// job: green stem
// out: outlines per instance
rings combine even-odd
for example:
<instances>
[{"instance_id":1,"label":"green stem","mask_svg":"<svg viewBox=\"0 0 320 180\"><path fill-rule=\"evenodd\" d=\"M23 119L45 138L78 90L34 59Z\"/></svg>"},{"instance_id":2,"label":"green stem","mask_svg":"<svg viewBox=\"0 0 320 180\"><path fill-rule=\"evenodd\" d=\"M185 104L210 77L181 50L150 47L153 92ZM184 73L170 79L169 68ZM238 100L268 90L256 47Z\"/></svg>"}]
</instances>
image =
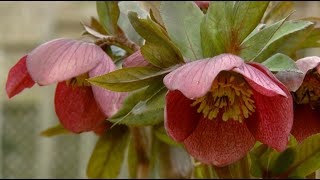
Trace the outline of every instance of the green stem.
<instances>
[{"instance_id":1,"label":"green stem","mask_svg":"<svg viewBox=\"0 0 320 180\"><path fill-rule=\"evenodd\" d=\"M129 53L130 54L134 53L135 51L139 50L140 47L132 41L127 38L127 37L123 35L124 36L105 36L100 39L96 40L95 43L101 47L108 45L114 45L119 47L123 49Z\"/></svg>"}]
</instances>

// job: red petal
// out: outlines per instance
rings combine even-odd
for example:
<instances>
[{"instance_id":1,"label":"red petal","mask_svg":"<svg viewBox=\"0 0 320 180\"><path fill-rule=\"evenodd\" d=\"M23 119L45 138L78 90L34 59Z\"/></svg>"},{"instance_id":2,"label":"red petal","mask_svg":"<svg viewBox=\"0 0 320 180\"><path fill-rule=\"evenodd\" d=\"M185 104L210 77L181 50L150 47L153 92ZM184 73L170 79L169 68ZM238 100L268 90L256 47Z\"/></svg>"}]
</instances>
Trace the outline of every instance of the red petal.
<instances>
[{"instance_id":1,"label":"red petal","mask_svg":"<svg viewBox=\"0 0 320 180\"><path fill-rule=\"evenodd\" d=\"M205 119L201 119L197 127L193 133L183 142L188 152L197 159L204 163L209 164L213 164L217 166L225 166L235 162L240 159L244 157L247 153L253 146L255 142L254 138L244 123L240 123L236 121L230 120L226 122L222 121L220 116L220 119L209 120Z\"/></svg>"},{"instance_id":2,"label":"red petal","mask_svg":"<svg viewBox=\"0 0 320 180\"><path fill-rule=\"evenodd\" d=\"M31 77L28 71L27 72L26 61L27 55L23 57L10 69L8 76L6 84L6 91L9 98L10 98L14 96L22 91L26 88L31 88L35 83Z\"/></svg>"},{"instance_id":3,"label":"red petal","mask_svg":"<svg viewBox=\"0 0 320 180\"><path fill-rule=\"evenodd\" d=\"M174 140L178 141L182 141L186 138L193 132L197 125L202 115L201 113L197 113L197 109L196 108L191 106L191 105L193 101L185 97L180 91L176 90L177 91L169 91L166 97L165 123L165 127L167 132Z\"/></svg>"},{"instance_id":4,"label":"red petal","mask_svg":"<svg viewBox=\"0 0 320 180\"><path fill-rule=\"evenodd\" d=\"M206 10L209 6L210 1L194 1L197 5L199 8L206 8Z\"/></svg>"},{"instance_id":5,"label":"red petal","mask_svg":"<svg viewBox=\"0 0 320 180\"><path fill-rule=\"evenodd\" d=\"M301 142L306 138L314 134L320 133L320 123L319 119L320 115L320 110L318 109L313 109L308 105L298 105L295 107L294 114L294 121L291 133L294 135L298 142Z\"/></svg>"},{"instance_id":6,"label":"red petal","mask_svg":"<svg viewBox=\"0 0 320 180\"><path fill-rule=\"evenodd\" d=\"M100 109L97 104L94 97L91 87L87 86L80 87L78 86L69 86L64 82L60 82L57 86L55 96L55 110L58 117L62 125L67 129L75 133L79 133L85 131L90 131L96 128L102 121L106 119L106 117Z\"/></svg>"},{"instance_id":7,"label":"red petal","mask_svg":"<svg viewBox=\"0 0 320 180\"><path fill-rule=\"evenodd\" d=\"M93 129L94 133L98 135L99 136L105 135L104 134L112 125L112 123L108 121L103 121L102 123Z\"/></svg>"}]
</instances>

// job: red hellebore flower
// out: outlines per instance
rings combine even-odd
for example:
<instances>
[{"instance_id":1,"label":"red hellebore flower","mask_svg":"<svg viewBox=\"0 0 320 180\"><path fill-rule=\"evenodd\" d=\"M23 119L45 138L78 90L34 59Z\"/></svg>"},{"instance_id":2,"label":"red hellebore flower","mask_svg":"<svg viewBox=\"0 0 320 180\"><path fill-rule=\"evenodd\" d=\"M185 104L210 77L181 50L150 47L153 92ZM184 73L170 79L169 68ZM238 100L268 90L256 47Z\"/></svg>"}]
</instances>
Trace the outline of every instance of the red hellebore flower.
<instances>
[{"instance_id":1,"label":"red hellebore flower","mask_svg":"<svg viewBox=\"0 0 320 180\"><path fill-rule=\"evenodd\" d=\"M221 55L188 63L178 68L165 76L164 83L169 90L166 96L165 127L168 134L175 140L184 144L188 152L197 159L207 164L213 164L217 166L224 166L232 163L244 157L248 151L252 148L257 140L279 151L283 151L286 147L292 126L293 116L293 108L291 94L284 85L279 82L269 70L261 65L256 63L245 63L240 57L229 54L223 54Z\"/></svg>"},{"instance_id":2,"label":"red hellebore flower","mask_svg":"<svg viewBox=\"0 0 320 180\"><path fill-rule=\"evenodd\" d=\"M320 123L319 119L320 115L320 57L313 56L311 57L306 57L302 59L297 60L296 64L302 73L292 72L285 72L287 71L277 73L277 78L281 81L287 86L289 90L293 92L293 97L295 105L294 110L294 121L291 133L294 135L298 142L302 142L306 138L314 134L320 133Z\"/></svg>"},{"instance_id":3,"label":"red hellebore flower","mask_svg":"<svg viewBox=\"0 0 320 180\"><path fill-rule=\"evenodd\" d=\"M85 42L68 39L56 39L39 46L27 55L22 58L16 65L12 67L9 73L6 85L6 90L7 94L10 98L21 92L26 88L31 88L36 83L42 86L54 83L58 83L56 88L55 97L55 111L62 125L67 129L75 133L92 130L99 134L110 125L104 120L114 114L119 108L123 98L124 94L110 91L96 86L92 86L84 79L97 76L107 73L116 69L116 67L110 57L99 47L94 44Z\"/></svg>"},{"instance_id":4,"label":"red hellebore flower","mask_svg":"<svg viewBox=\"0 0 320 180\"><path fill-rule=\"evenodd\" d=\"M210 1L193 1L199 6L197 7L207 9L209 6Z\"/></svg>"}]
</instances>

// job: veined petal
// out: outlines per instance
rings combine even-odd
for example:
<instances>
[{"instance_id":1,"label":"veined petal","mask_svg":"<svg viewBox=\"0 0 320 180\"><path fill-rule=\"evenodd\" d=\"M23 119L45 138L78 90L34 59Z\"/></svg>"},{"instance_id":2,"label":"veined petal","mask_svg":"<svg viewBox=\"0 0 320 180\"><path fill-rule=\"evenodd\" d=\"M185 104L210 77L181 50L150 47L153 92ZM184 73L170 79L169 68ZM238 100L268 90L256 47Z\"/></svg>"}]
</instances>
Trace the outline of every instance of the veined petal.
<instances>
[{"instance_id":1,"label":"veined petal","mask_svg":"<svg viewBox=\"0 0 320 180\"><path fill-rule=\"evenodd\" d=\"M288 89L289 91L294 92L299 89L300 86L302 85L305 74L301 72L293 71L281 71L277 73L276 76Z\"/></svg>"},{"instance_id":2,"label":"veined petal","mask_svg":"<svg viewBox=\"0 0 320 180\"><path fill-rule=\"evenodd\" d=\"M121 105L127 93L123 93L115 92L108 90L98 86L92 85L92 88L95 99L101 109L107 117L110 117L117 112ZM94 77L109 73L110 72L116 70L116 66L115 65L109 56L105 55L99 64L93 69L89 72L89 78Z\"/></svg>"},{"instance_id":3,"label":"veined petal","mask_svg":"<svg viewBox=\"0 0 320 180\"><path fill-rule=\"evenodd\" d=\"M128 57L124 59L123 63L123 67L132 67L145 66L149 65L149 62L144 59L143 55L142 55L140 50L137 51Z\"/></svg>"},{"instance_id":4,"label":"veined petal","mask_svg":"<svg viewBox=\"0 0 320 180\"><path fill-rule=\"evenodd\" d=\"M193 101L185 97L180 91L176 90L174 91L169 91L166 96L165 117L165 127L168 134L175 140L180 142L187 138L194 130L196 128L199 121L202 115L201 113L197 113L197 109L196 107L192 107L191 105Z\"/></svg>"},{"instance_id":5,"label":"veined petal","mask_svg":"<svg viewBox=\"0 0 320 180\"><path fill-rule=\"evenodd\" d=\"M265 73L255 67L251 65L243 64L243 66L239 67L233 69L233 71L237 72L243 75L251 87L261 94L267 96L275 96L280 94L281 95L287 97L286 93L275 83L273 79ZM260 66L257 63L256 66Z\"/></svg>"},{"instance_id":6,"label":"veined petal","mask_svg":"<svg viewBox=\"0 0 320 180\"><path fill-rule=\"evenodd\" d=\"M257 140L261 142L270 146L278 151L282 151L286 148L288 141L293 122L293 101L289 90L283 89L287 94L288 97L284 97L280 95L270 97L262 95L253 88L254 95L253 93L256 109L254 114L255 118L249 118L246 122L249 129Z\"/></svg>"},{"instance_id":7,"label":"veined petal","mask_svg":"<svg viewBox=\"0 0 320 180\"><path fill-rule=\"evenodd\" d=\"M80 133L86 131L90 131L96 128L102 121L106 119L106 117L100 109L97 104L93 95L91 87L87 86L78 86L66 85L66 82L60 82L57 86L55 94L55 111L62 125L67 129L75 133Z\"/></svg>"},{"instance_id":8,"label":"veined petal","mask_svg":"<svg viewBox=\"0 0 320 180\"><path fill-rule=\"evenodd\" d=\"M311 57L306 57L298 60L297 59L296 64L299 69L300 70L305 74L310 70L315 68L320 65L320 57L314 56L309 56ZM318 72L320 73L319 70Z\"/></svg>"},{"instance_id":9,"label":"veined petal","mask_svg":"<svg viewBox=\"0 0 320 180\"><path fill-rule=\"evenodd\" d=\"M226 122L222 121L221 116L213 120L209 120L202 118L199 122L198 126L190 136L183 142L188 152L194 157L204 163L209 164L213 164L220 167L228 165L235 162L240 159L244 157L247 153L253 146L255 142L254 138L244 123L240 123L237 121L230 120Z\"/></svg>"},{"instance_id":10,"label":"veined petal","mask_svg":"<svg viewBox=\"0 0 320 180\"><path fill-rule=\"evenodd\" d=\"M35 83L27 70L26 65L26 60L27 56L24 56L10 69L7 80L6 85L6 91L9 98L13 97L14 96L22 91L26 88L31 88Z\"/></svg>"},{"instance_id":11,"label":"veined petal","mask_svg":"<svg viewBox=\"0 0 320 180\"><path fill-rule=\"evenodd\" d=\"M320 123L319 119L320 115L320 110L318 109L313 109L308 105L296 105L295 109L294 110L294 120L292 130L291 132L293 136L297 139L297 141L301 143L303 140L310 136L315 134L320 133Z\"/></svg>"},{"instance_id":12,"label":"veined petal","mask_svg":"<svg viewBox=\"0 0 320 180\"><path fill-rule=\"evenodd\" d=\"M230 54L224 54L210 58L194 61L186 64L178 68L167 75L165 77L163 81L167 88L172 91L177 90L181 91L187 98L191 99L195 99L204 96L209 90L215 78L221 71L226 70L230 70L236 67L243 66L244 62L240 57Z\"/></svg>"},{"instance_id":13,"label":"veined petal","mask_svg":"<svg viewBox=\"0 0 320 180\"><path fill-rule=\"evenodd\" d=\"M27 68L31 76L34 81L41 85L45 85L57 82L61 82L82 74L87 72L93 68L104 58L105 54L102 49L94 44L85 42L68 39L56 39L43 44L34 49L31 53L28 54L27 61Z\"/></svg>"}]
</instances>

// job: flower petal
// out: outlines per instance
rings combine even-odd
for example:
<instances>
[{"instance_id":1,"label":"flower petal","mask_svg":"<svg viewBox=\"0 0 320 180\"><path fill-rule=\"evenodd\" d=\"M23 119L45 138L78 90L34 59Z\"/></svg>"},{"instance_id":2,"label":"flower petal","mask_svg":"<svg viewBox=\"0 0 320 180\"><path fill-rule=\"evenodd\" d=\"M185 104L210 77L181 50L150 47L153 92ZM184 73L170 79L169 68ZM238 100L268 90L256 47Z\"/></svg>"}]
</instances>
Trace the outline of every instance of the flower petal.
<instances>
[{"instance_id":1,"label":"flower petal","mask_svg":"<svg viewBox=\"0 0 320 180\"><path fill-rule=\"evenodd\" d=\"M261 142L270 146L278 151L282 151L286 148L288 141L293 122L293 101L291 95L288 90L283 89L287 94L288 97L284 97L280 95L270 97L262 95L258 92L253 89L254 95L253 95L256 107L255 113L254 114L255 118L249 118L246 122L249 129L257 140Z\"/></svg>"},{"instance_id":2,"label":"flower petal","mask_svg":"<svg viewBox=\"0 0 320 180\"><path fill-rule=\"evenodd\" d=\"M305 74L301 72L295 71L281 71L277 73L276 76L289 90L289 91L294 92L299 89L300 86L302 85Z\"/></svg>"},{"instance_id":3,"label":"flower petal","mask_svg":"<svg viewBox=\"0 0 320 180\"><path fill-rule=\"evenodd\" d=\"M232 70L241 74L242 74L252 88L256 90L261 94L267 96L275 96L280 94L281 95L286 97L287 96L285 92L266 74L259 69L251 65L244 64L243 66L235 68ZM257 65L255 66L263 66L261 65L255 64Z\"/></svg>"},{"instance_id":4,"label":"flower petal","mask_svg":"<svg viewBox=\"0 0 320 180\"><path fill-rule=\"evenodd\" d=\"M226 122L222 121L220 117L213 120L201 119L197 127L193 133L183 142L188 152L194 157L204 163L209 164L213 164L217 166L225 166L235 162L245 156L255 143L255 139L254 138L244 123L240 123L236 121L230 120Z\"/></svg>"},{"instance_id":5,"label":"flower petal","mask_svg":"<svg viewBox=\"0 0 320 180\"><path fill-rule=\"evenodd\" d=\"M226 70L230 70L235 67L238 67L244 64L244 61L240 57L230 54L224 54L210 58L194 61L186 64L178 68L167 75L165 77L163 81L165 85L170 91L177 90L181 91L187 98L192 99L198 98L204 96L208 92L211 87L212 83L215 78L221 71Z\"/></svg>"},{"instance_id":6,"label":"flower petal","mask_svg":"<svg viewBox=\"0 0 320 180\"><path fill-rule=\"evenodd\" d=\"M128 93L124 93L116 92L111 91L98 86L92 85L92 88L95 99L101 109L107 117L110 117L117 112L121 105L125 97ZM93 69L89 72L89 77L94 77L109 73L110 72L116 70L116 66L115 65L109 56L105 55L99 64Z\"/></svg>"},{"instance_id":7,"label":"flower petal","mask_svg":"<svg viewBox=\"0 0 320 180\"><path fill-rule=\"evenodd\" d=\"M310 70L315 68L320 65L320 57L314 56L309 56L311 57L306 57L298 60L297 59L296 64L299 69L300 70L305 74Z\"/></svg>"},{"instance_id":8,"label":"flower petal","mask_svg":"<svg viewBox=\"0 0 320 180\"><path fill-rule=\"evenodd\" d=\"M104 135L108 129L112 126L112 123L108 121L102 121L102 123L93 129L94 133L100 136Z\"/></svg>"},{"instance_id":9,"label":"flower petal","mask_svg":"<svg viewBox=\"0 0 320 180\"><path fill-rule=\"evenodd\" d=\"M194 1L197 5L199 8L206 8L206 10L209 6L210 1Z\"/></svg>"},{"instance_id":10,"label":"flower petal","mask_svg":"<svg viewBox=\"0 0 320 180\"><path fill-rule=\"evenodd\" d=\"M320 110L318 109L313 109L308 105L298 105L295 107L294 114L294 120L292 130L291 132L293 136L297 139L297 141L301 143L303 140L310 136L315 134L320 133L320 123L319 119L320 115Z\"/></svg>"},{"instance_id":11,"label":"flower petal","mask_svg":"<svg viewBox=\"0 0 320 180\"><path fill-rule=\"evenodd\" d=\"M61 82L82 74L89 71L97 65L103 58L105 54L101 48L91 43L79 41L68 39L56 39L41 45L28 54L27 61L27 68L31 76L34 81L41 85L46 85L57 82Z\"/></svg>"},{"instance_id":12,"label":"flower petal","mask_svg":"<svg viewBox=\"0 0 320 180\"><path fill-rule=\"evenodd\" d=\"M143 55L142 55L140 50L137 51L125 59L124 60L122 65L124 66L122 67L132 67L145 66L149 65L149 62L144 59Z\"/></svg>"},{"instance_id":13,"label":"flower petal","mask_svg":"<svg viewBox=\"0 0 320 180\"><path fill-rule=\"evenodd\" d=\"M14 96L22 91L26 88L31 88L35 83L27 70L26 64L26 60L27 56L24 56L10 69L7 80L6 85L6 91L9 98L13 97Z\"/></svg>"},{"instance_id":14,"label":"flower petal","mask_svg":"<svg viewBox=\"0 0 320 180\"><path fill-rule=\"evenodd\" d=\"M192 107L191 105L193 101L185 97L180 91L176 90L174 91L169 91L166 96L165 117L165 127L168 134L175 140L179 142L182 141L190 135L194 130L196 128L199 121L202 115L201 113L197 113L197 109L196 107Z\"/></svg>"},{"instance_id":15,"label":"flower petal","mask_svg":"<svg viewBox=\"0 0 320 180\"><path fill-rule=\"evenodd\" d=\"M91 87L87 86L75 86L67 85L66 82L60 82L57 86L55 94L55 110L58 117L62 125L67 129L75 133L80 133L86 131L90 131L96 128L102 121L106 119L106 117L100 109L97 104L93 95Z\"/></svg>"}]
</instances>

